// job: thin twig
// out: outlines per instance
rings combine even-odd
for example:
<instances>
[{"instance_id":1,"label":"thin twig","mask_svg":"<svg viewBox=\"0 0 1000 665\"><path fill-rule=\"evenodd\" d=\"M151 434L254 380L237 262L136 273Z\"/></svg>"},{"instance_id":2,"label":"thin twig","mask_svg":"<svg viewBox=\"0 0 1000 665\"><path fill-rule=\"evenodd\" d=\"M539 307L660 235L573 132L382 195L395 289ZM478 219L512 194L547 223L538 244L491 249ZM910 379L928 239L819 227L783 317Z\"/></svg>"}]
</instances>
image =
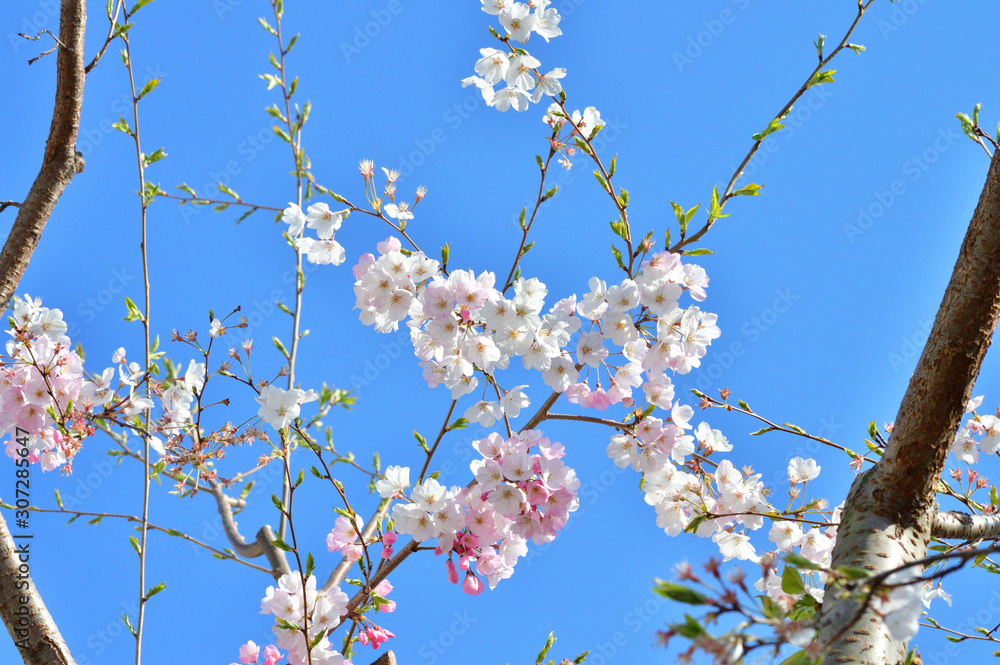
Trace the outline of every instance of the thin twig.
<instances>
[{"instance_id":1,"label":"thin twig","mask_svg":"<svg viewBox=\"0 0 1000 665\"><path fill-rule=\"evenodd\" d=\"M848 41L865 13L875 0L869 0L864 3L859 0L857 14L853 22L838 46L826 57L820 59L817 65L800 88L773 118L778 119L784 117L798 100L813 84L814 77L826 66L848 45ZM732 175L719 201L719 212L723 209L728 201L735 196L733 192L736 184L742 175L744 169L756 153L767 136L755 141L741 162ZM696 233L680 239L668 251L674 253L702 238L713 225L718 217L709 219Z\"/></svg>"},{"instance_id":2,"label":"thin twig","mask_svg":"<svg viewBox=\"0 0 1000 665\"><path fill-rule=\"evenodd\" d=\"M53 46L39 55L28 60L29 66L43 57L54 51L59 47L66 48L59 38L47 29L42 29L34 37L23 33L18 33L18 36L31 41L35 41L39 39L43 33L50 36L56 42Z\"/></svg>"},{"instance_id":3,"label":"thin twig","mask_svg":"<svg viewBox=\"0 0 1000 665\"><path fill-rule=\"evenodd\" d=\"M92 60L84 69L84 73L89 73L97 64L104 54L107 48L114 38L117 25L117 19L119 12L124 8L124 0L115 0L114 16L109 16L110 27L105 40L96 56Z\"/></svg>"}]
</instances>

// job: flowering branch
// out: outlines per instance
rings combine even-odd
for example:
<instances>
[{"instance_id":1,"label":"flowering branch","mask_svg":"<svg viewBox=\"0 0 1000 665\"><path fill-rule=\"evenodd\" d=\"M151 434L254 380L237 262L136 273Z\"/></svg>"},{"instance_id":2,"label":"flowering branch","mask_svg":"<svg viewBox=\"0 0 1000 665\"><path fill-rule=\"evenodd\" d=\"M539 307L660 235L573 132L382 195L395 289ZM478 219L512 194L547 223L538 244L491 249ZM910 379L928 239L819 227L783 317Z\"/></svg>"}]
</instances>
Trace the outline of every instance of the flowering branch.
<instances>
[{"instance_id":1,"label":"flowering branch","mask_svg":"<svg viewBox=\"0 0 1000 665\"><path fill-rule=\"evenodd\" d=\"M297 205L301 208L305 193L304 188L305 156L301 145L302 128L308 116L310 106L308 102L301 112L296 104L296 118L291 115L291 99L298 82L297 78L289 84L286 75L285 58L291 47L286 48L282 36L283 0L270 0L275 21L275 28L267 27L277 40L279 51L277 69L280 76L272 78L280 88L285 110L284 121L287 128L287 134L275 125L275 131L290 144L293 155ZM295 369L300 336L300 325L302 310L302 294L304 289L305 279L302 269L302 252L297 244L293 244L296 266L295 297L292 312L292 330L291 347L287 354L288 370L287 386L290 391L295 386ZM284 505L290 505L291 497L291 448L285 443L282 457L285 471L283 481L282 498ZM284 512L280 518L278 535L283 541L289 523Z\"/></svg>"},{"instance_id":2,"label":"flowering branch","mask_svg":"<svg viewBox=\"0 0 1000 665\"><path fill-rule=\"evenodd\" d=\"M624 432L628 431L629 427L623 423L605 419L589 416L570 414L547 413L544 418L546 420L563 420L583 422L605 425L619 430Z\"/></svg>"}]
</instances>

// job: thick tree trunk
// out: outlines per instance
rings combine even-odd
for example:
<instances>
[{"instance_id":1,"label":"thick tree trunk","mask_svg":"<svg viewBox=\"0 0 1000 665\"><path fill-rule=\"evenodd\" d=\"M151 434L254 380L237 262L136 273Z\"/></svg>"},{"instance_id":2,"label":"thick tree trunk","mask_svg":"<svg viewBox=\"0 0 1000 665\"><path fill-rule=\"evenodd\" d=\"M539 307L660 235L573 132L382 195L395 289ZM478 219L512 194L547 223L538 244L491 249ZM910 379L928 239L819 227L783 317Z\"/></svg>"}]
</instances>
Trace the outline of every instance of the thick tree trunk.
<instances>
[{"instance_id":1,"label":"thick tree trunk","mask_svg":"<svg viewBox=\"0 0 1000 665\"><path fill-rule=\"evenodd\" d=\"M19 210L7 240L0 254L0 310L5 309L27 266L47 221L61 194L73 176L83 170L83 161L75 149L81 111L85 73L84 68L85 0L61 0L56 90L52 120L41 169ZM30 577L23 572L26 539L13 540L6 523L0 515L0 615L27 665L76 665L69 650Z\"/></svg>"},{"instance_id":2,"label":"thick tree trunk","mask_svg":"<svg viewBox=\"0 0 1000 665\"><path fill-rule=\"evenodd\" d=\"M959 529L956 519L938 517L934 487L944 468L947 456L996 326L1000 305L1000 150L995 151L987 179L929 337L903 399L886 450L880 463L856 479L846 499L833 557L833 566L857 566L876 572L887 571L926 556L927 544L933 530ZM908 645L891 639L881 619L869 608L861 609L857 599L841 599L829 587L820 618L820 641L828 646L825 663L868 663L882 665L903 662Z\"/></svg>"}]
</instances>

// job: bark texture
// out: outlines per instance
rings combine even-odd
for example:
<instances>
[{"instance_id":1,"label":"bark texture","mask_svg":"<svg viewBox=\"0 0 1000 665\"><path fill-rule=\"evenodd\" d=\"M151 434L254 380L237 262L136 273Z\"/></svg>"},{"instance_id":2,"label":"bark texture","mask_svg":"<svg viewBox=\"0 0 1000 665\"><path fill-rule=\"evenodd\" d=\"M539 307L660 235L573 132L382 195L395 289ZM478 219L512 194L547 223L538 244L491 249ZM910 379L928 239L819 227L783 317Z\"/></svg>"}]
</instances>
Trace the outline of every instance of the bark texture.
<instances>
[{"instance_id":1,"label":"bark texture","mask_svg":"<svg viewBox=\"0 0 1000 665\"><path fill-rule=\"evenodd\" d=\"M6 242L0 254L0 310L4 309L17 288L54 206L72 177L83 170L83 161L75 149L81 110L85 77L84 68L85 0L61 0L55 103L41 169L19 210ZM18 552L17 547L31 541L19 538L16 546L4 519L0 515L0 615L27 665L75 665L75 661L30 577L21 571L23 551Z\"/></svg>"},{"instance_id":2,"label":"bark texture","mask_svg":"<svg viewBox=\"0 0 1000 665\"><path fill-rule=\"evenodd\" d=\"M0 599L0 615L26 665L77 665L28 573L23 573L18 570L23 563L29 571L31 558L31 539L20 538L15 542L4 520L0 517Z\"/></svg>"},{"instance_id":3,"label":"bark texture","mask_svg":"<svg viewBox=\"0 0 1000 665\"><path fill-rule=\"evenodd\" d=\"M833 565L862 567L876 573L925 557L932 530L966 533L970 528L958 529L960 520L952 516L938 517L934 490L992 337L1000 310L1000 149L994 154L983 190L964 239L960 253L928 339L902 401L882 462L855 479L845 504L833 557ZM891 639L878 616L855 599L841 597L830 586L821 611L819 640L828 645L825 663L868 663L882 665L903 662L908 645Z\"/></svg>"},{"instance_id":4,"label":"bark texture","mask_svg":"<svg viewBox=\"0 0 1000 665\"><path fill-rule=\"evenodd\" d=\"M84 44L86 0L62 0L60 13L59 46L57 50L57 81L53 114L41 168L19 210L12 228L0 254L0 309L6 308L26 269L52 211L65 188L76 174L83 171L84 163L76 148L85 79Z\"/></svg>"},{"instance_id":5,"label":"bark texture","mask_svg":"<svg viewBox=\"0 0 1000 665\"><path fill-rule=\"evenodd\" d=\"M1000 539L1000 514L970 514L953 511L944 511L937 514L934 520L932 535L938 538L968 541Z\"/></svg>"}]
</instances>

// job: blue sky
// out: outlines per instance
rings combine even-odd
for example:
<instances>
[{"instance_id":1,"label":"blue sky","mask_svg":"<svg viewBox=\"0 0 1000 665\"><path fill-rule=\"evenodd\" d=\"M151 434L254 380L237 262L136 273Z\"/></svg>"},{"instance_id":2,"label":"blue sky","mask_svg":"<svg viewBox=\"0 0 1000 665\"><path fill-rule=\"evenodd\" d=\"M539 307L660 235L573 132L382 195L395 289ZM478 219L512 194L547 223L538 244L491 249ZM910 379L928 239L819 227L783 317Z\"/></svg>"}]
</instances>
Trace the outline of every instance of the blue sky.
<instances>
[{"instance_id":1,"label":"blue sky","mask_svg":"<svg viewBox=\"0 0 1000 665\"><path fill-rule=\"evenodd\" d=\"M985 128L1000 120L1000 91L987 73L1000 54L993 34L1000 10L993 2L878 1L852 38L868 51L838 56L836 81L809 92L747 170L747 181L765 184L763 197L734 201L702 244L717 253L700 261L712 279L704 309L718 313L722 332L699 371L679 380L679 386L729 390L762 413L859 449L870 420L891 421L929 329L985 176L987 156L962 134L953 115L982 102ZM411 230L426 249L451 242L451 265L506 273L520 238L515 216L538 192L534 154L545 150L544 106L500 114L460 83L490 39L478 1L357 0L351 3L287 0L285 33L302 33L288 64L300 81L298 99L314 104L303 140L318 180L356 202L363 197L358 160L403 169L400 193L429 188ZM536 37L527 44L545 68L564 66L569 107L596 106L609 123L603 134L605 160L618 153L618 181L631 191L634 229L660 240L673 217L669 202L707 204L713 184L722 188L752 141L813 69L818 32L837 42L853 18L855 3L734 0L670 3L558 0L564 34L547 45ZM638 475L617 470L604 453L608 434L579 423L548 423L546 433L564 443L583 484L580 509L554 543L519 563L514 577L475 599L446 583L443 562L429 554L411 558L392 578L398 612L384 618L401 664L531 662L550 630L557 633L556 657L592 650L595 662L669 662L675 653L653 647L653 633L682 614L650 593L653 577L668 577L677 561L701 562L716 550L712 543L664 536L638 489ZM271 9L259 0L158 1L140 11L130 35L138 78L163 77L159 88L141 104L142 139L149 152L162 145L170 156L147 171L166 190L184 181L202 193L220 179L247 200L280 207L294 198L290 151L273 134L264 108L279 98L258 79L275 44L256 22ZM141 353L141 328L124 322L124 297L141 298L134 146L109 125L126 113L128 75L113 51L88 78L78 147L87 163L60 201L19 290L63 310L93 369L104 368L118 345ZM270 302L290 299L290 254L268 214L233 225L238 213L185 208L159 199L149 211L153 326L164 340L172 328L207 330L207 313L242 306L254 325L256 368L278 368L281 360L266 340L291 334L287 319ZM377 335L357 321L349 268L312 270L305 293L301 384L361 388L356 409L329 417L339 447L367 460L379 450L384 464L420 464L411 431L436 432L450 400L443 390L427 390L405 337ZM149 545L148 580L168 582L148 612L144 663L230 663L245 640L267 641L271 620L256 613L269 578L155 533ZM127 524L108 520L96 527L36 514L33 575L79 663L128 662L133 646L116 615L135 611L137 575ZM8 92L0 100L0 148L0 200L23 197L39 164L51 114L54 57L26 66L39 49L14 34L57 28L56 0L10 0L3 5L0 59ZM589 276L613 276L609 206L581 158L574 170L557 174L562 192L543 207L524 273L547 282L550 300L586 292ZM95 437L78 457L72 478L33 472L35 503L53 508L53 488L80 510L136 513L141 507L139 467L106 457L107 442ZM824 467L814 490L838 503L853 477L843 458L783 436L747 437L757 423L714 411L701 415L735 444L733 460L756 467L782 493L785 462L794 455L815 456ZM208 498L179 499L154 490L150 519L221 547L226 545ZM1000 623L983 580L967 573L945 584L957 596L954 610L935 606L935 618L959 628ZM296 519L324 574L337 560L324 549L336 499L318 485L307 488ZM352 264L390 232L355 214L337 234ZM281 481L265 472L239 521L245 533L276 520L269 498ZM952 645L925 628L918 637L926 663L986 655L978 645ZM445 440L440 463L451 462L447 483L466 484L472 428ZM989 355L975 393L1000 403L997 357ZM251 395L235 388L227 418L240 421L256 410ZM94 53L106 33L99 3L92 2L87 44ZM223 472L250 467L262 449L232 451ZM368 513L361 477L342 476ZM0 641L0 660L14 662L14 647ZM187 363L186 348L167 344L172 358ZM546 395L536 375L531 395L537 404ZM989 478L997 473L993 459L980 468ZM366 650L354 662L375 660Z\"/></svg>"}]
</instances>

